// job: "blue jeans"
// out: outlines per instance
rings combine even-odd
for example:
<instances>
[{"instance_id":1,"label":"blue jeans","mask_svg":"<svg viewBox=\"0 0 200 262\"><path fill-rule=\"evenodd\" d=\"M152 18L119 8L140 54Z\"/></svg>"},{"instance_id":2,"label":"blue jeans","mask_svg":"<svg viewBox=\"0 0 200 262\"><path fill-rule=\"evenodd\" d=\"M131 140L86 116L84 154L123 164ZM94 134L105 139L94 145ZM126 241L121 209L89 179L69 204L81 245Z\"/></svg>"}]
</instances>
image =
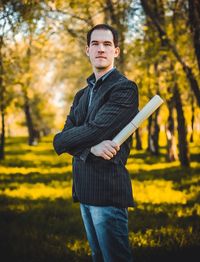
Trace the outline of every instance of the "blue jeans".
<instances>
[{"instance_id":1,"label":"blue jeans","mask_svg":"<svg viewBox=\"0 0 200 262\"><path fill-rule=\"evenodd\" d=\"M111 206L93 206L84 204L80 204L81 213L86 231L87 237L92 253L92 257L93 261L98 262L128 262L132 261L131 251L129 246L128 235L128 212L126 208L119 208Z\"/></svg>"}]
</instances>

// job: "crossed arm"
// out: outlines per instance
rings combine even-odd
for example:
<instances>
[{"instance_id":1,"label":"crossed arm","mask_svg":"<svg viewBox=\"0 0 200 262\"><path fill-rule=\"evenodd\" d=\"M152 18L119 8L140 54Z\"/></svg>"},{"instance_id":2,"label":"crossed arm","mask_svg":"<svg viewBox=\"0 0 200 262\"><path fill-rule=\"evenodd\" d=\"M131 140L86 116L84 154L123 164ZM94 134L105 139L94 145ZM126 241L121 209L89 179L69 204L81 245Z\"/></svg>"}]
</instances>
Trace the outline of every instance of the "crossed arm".
<instances>
[{"instance_id":1,"label":"crossed arm","mask_svg":"<svg viewBox=\"0 0 200 262\"><path fill-rule=\"evenodd\" d=\"M62 132L55 135L54 140L54 147L57 154L61 154L67 152L73 155L81 155L86 156L90 152L105 159L110 159L120 148L114 143L110 140L116 135L116 129L118 133L138 112L138 95L137 86L130 81L126 81L126 82L118 84L114 87L109 99L99 110L93 120L89 122L79 126L75 126L75 117L73 112L73 108L76 102L76 98L75 96L74 104L71 109Z\"/></svg>"}]
</instances>

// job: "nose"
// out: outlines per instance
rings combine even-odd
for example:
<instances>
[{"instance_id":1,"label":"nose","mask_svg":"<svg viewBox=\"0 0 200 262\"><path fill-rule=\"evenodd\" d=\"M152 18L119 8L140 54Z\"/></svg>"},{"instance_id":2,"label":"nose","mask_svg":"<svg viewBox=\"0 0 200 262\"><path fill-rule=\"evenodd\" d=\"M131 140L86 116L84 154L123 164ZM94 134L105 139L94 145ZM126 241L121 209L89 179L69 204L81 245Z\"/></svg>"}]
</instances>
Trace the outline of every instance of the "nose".
<instances>
[{"instance_id":1,"label":"nose","mask_svg":"<svg viewBox=\"0 0 200 262\"><path fill-rule=\"evenodd\" d=\"M105 51L104 45L103 44L99 44L98 48L98 52L101 53Z\"/></svg>"}]
</instances>

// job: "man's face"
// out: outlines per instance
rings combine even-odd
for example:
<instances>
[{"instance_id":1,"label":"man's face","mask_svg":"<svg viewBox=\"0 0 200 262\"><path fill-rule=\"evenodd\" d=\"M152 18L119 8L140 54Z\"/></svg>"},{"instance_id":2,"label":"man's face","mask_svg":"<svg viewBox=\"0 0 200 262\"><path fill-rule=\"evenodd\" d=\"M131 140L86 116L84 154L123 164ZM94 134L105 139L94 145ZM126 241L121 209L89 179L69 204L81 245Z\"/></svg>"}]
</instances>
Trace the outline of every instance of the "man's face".
<instances>
[{"instance_id":1,"label":"man's face","mask_svg":"<svg viewBox=\"0 0 200 262\"><path fill-rule=\"evenodd\" d=\"M86 53L89 57L93 68L99 71L108 69L108 70L112 68L114 63L114 58L118 56L120 51L119 48L114 46L113 37L112 32L108 30L102 30L94 30L91 35L90 45L86 47Z\"/></svg>"}]
</instances>

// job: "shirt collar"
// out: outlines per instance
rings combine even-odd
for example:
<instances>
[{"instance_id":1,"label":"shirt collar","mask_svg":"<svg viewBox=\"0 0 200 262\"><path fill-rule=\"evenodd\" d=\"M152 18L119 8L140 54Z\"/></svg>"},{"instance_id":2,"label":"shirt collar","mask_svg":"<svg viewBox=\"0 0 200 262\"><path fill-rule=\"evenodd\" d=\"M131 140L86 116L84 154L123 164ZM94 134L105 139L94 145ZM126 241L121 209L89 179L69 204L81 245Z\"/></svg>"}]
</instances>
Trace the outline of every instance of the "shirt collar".
<instances>
[{"instance_id":1,"label":"shirt collar","mask_svg":"<svg viewBox=\"0 0 200 262\"><path fill-rule=\"evenodd\" d=\"M100 78L96 81L96 79L94 73L87 78L87 81L88 85L93 86L97 83L95 82L102 82L117 68L115 67L114 67L111 69Z\"/></svg>"}]
</instances>

